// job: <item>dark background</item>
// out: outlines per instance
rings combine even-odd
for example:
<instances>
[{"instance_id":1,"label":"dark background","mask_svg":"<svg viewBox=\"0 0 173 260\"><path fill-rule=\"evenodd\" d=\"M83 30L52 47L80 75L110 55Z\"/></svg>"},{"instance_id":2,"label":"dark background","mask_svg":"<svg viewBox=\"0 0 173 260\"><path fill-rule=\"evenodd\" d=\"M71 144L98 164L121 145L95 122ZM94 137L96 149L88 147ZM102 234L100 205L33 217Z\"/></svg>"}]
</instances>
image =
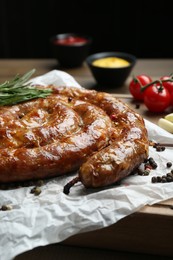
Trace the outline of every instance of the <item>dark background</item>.
<instances>
[{"instance_id":1,"label":"dark background","mask_svg":"<svg viewBox=\"0 0 173 260\"><path fill-rule=\"evenodd\" d=\"M90 0L72 1L44 0L40 1L36 0L24 1L0 0L0 58L51 58L52 54L49 41L50 37L55 34L69 32L74 32L88 34L93 38L91 53L103 51L122 51L131 53L140 58L173 58L173 12L170 6L171 1L146 1L103 0L98 1Z\"/></svg>"}]
</instances>

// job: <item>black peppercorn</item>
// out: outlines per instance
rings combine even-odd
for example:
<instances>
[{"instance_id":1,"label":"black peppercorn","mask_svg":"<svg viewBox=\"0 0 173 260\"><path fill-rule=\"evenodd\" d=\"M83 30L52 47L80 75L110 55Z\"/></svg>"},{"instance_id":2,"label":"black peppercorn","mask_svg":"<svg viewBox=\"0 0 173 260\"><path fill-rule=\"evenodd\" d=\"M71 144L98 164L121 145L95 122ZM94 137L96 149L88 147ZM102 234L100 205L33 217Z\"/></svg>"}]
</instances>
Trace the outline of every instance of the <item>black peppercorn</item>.
<instances>
[{"instance_id":1,"label":"black peppercorn","mask_svg":"<svg viewBox=\"0 0 173 260\"><path fill-rule=\"evenodd\" d=\"M151 180L153 182L151 183L156 183L157 181L157 177L153 176Z\"/></svg>"},{"instance_id":2,"label":"black peppercorn","mask_svg":"<svg viewBox=\"0 0 173 260\"><path fill-rule=\"evenodd\" d=\"M169 173L167 173L166 176L169 177L173 177L173 173L171 172Z\"/></svg>"},{"instance_id":3,"label":"black peppercorn","mask_svg":"<svg viewBox=\"0 0 173 260\"><path fill-rule=\"evenodd\" d=\"M161 182L162 180L161 176L157 176L157 182Z\"/></svg>"},{"instance_id":4,"label":"black peppercorn","mask_svg":"<svg viewBox=\"0 0 173 260\"><path fill-rule=\"evenodd\" d=\"M166 177L167 182L172 182L173 180L173 178L169 176Z\"/></svg>"},{"instance_id":5,"label":"black peppercorn","mask_svg":"<svg viewBox=\"0 0 173 260\"><path fill-rule=\"evenodd\" d=\"M165 147L163 146L158 146L157 144L156 149L156 151L161 152L159 151L164 151L165 149Z\"/></svg>"},{"instance_id":6,"label":"black peppercorn","mask_svg":"<svg viewBox=\"0 0 173 260\"><path fill-rule=\"evenodd\" d=\"M13 209L12 208L12 206L8 205L2 205L2 208L1 206L0 210L5 211Z\"/></svg>"},{"instance_id":7,"label":"black peppercorn","mask_svg":"<svg viewBox=\"0 0 173 260\"><path fill-rule=\"evenodd\" d=\"M167 164L167 168L169 168L173 165L172 164L171 162L167 162L166 166Z\"/></svg>"},{"instance_id":8,"label":"black peppercorn","mask_svg":"<svg viewBox=\"0 0 173 260\"><path fill-rule=\"evenodd\" d=\"M162 181L160 182L165 183L167 182L167 178L166 177L162 177Z\"/></svg>"},{"instance_id":9,"label":"black peppercorn","mask_svg":"<svg viewBox=\"0 0 173 260\"><path fill-rule=\"evenodd\" d=\"M40 195L41 191L41 189L37 186L36 186L32 188L30 192L31 193L37 196Z\"/></svg>"}]
</instances>

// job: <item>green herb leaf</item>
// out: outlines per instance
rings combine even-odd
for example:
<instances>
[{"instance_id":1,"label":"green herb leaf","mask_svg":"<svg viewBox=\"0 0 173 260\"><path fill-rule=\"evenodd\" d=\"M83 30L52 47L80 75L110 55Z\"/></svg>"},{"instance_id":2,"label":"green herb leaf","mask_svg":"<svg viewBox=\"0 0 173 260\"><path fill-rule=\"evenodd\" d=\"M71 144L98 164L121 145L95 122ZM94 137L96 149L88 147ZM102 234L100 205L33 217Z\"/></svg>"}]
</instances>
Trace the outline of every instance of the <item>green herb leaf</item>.
<instances>
[{"instance_id":1,"label":"green herb leaf","mask_svg":"<svg viewBox=\"0 0 173 260\"><path fill-rule=\"evenodd\" d=\"M3 106L8 105L12 105L29 100L37 98L44 98L52 93L52 89L39 89L32 85L28 83L28 81L35 71L35 69L32 69L32 70L28 72L22 76L16 75L13 79L9 81L5 81L4 83L0 84L0 105Z\"/></svg>"}]
</instances>

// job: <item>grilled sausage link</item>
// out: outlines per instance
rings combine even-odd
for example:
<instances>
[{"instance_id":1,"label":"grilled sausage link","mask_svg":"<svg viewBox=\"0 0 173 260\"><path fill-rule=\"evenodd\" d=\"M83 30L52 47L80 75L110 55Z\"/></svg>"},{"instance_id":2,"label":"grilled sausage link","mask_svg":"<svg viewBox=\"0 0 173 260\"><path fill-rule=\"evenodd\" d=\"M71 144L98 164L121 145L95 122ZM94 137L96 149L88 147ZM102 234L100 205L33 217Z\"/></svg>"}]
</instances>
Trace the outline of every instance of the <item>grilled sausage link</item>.
<instances>
[{"instance_id":1,"label":"grilled sausage link","mask_svg":"<svg viewBox=\"0 0 173 260\"><path fill-rule=\"evenodd\" d=\"M22 181L49 177L61 175L78 169L88 156L108 145L109 137L111 133L111 120L102 109L85 101L75 99L71 100L66 96L56 94L43 99L39 99L10 107L1 107L0 112L0 181L5 183L9 182Z\"/></svg>"},{"instance_id":2,"label":"grilled sausage link","mask_svg":"<svg viewBox=\"0 0 173 260\"><path fill-rule=\"evenodd\" d=\"M80 98L89 101L94 104L98 106L105 111L112 121L112 133L109 140L109 145L96 153L92 156L80 167L79 172L79 177L70 183L65 188L65 193L69 193L69 188L76 182L80 180L85 187L100 187L109 185L114 183L118 181L127 176L145 160L148 156L148 137L143 118L138 114L136 113L125 104L111 95L110 94L93 91L81 90L77 92L74 91L73 95L76 97L80 96ZM61 93L65 91L65 89L59 90Z\"/></svg>"},{"instance_id":3,"label":"grilled sausage link","mask_svg":"<svg viewBox=\"0 0 173 260\"><path fill-rule=\"evenodd\" d=\"M112 119L114 125L114 129L117 134L113 133L110 139L110 145L92 156L87 162L82 165L79 171L80 181L87 187L100 187L112 184L120 180L128 175L144 161L148 156L148 143L147 132L144 123L143 119L126 105L115 99L106 94L98 94L98 99L100 106Z\"/></svg>"},{"instance_id":4,"label":"grilled sausage link","mask_svg":"<svg viewBox=\"0 0 173 260\"><path fill-rule=\"evenodd\" d=\"M139 166L148 155L148 143L147 132L142 118L125 104L109 94L92 90L62 87L57 88L50 86L54 91L54 94L44 99L38 99L13 106L0 108L0 182L4 183L51 177L68 173L79 169L79 178L86 187L99 187L109 185L130 174L135 168Z\"/></svg>"}]
</instances>

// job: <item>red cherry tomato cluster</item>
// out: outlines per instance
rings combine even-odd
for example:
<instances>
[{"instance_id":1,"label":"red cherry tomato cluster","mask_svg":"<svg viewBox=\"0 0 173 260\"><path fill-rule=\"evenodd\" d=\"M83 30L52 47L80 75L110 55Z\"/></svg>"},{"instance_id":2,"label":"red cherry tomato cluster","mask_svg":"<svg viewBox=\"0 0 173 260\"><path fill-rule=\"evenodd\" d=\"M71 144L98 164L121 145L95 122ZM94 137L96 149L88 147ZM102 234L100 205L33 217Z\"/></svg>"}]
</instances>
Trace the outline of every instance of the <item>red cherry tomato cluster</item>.
<instances>
[{"instance_id":1,"label":"red cherry tomato cluster","mask_svg":"<svg viewBox=\"0 0 173 260\"><path fill-rule=\"evenodd\" d=\"M150 76L143 74L139 74L141 75L138 75L132 79L129 85L129 90L132 95L136 100L143 101L146 106L150 111L155 112L162 112L168 108L169 106L173 106L173 75L169 76L164 76L157 80L153 81L152 80Z\"/></svg>"}]
</instances>

